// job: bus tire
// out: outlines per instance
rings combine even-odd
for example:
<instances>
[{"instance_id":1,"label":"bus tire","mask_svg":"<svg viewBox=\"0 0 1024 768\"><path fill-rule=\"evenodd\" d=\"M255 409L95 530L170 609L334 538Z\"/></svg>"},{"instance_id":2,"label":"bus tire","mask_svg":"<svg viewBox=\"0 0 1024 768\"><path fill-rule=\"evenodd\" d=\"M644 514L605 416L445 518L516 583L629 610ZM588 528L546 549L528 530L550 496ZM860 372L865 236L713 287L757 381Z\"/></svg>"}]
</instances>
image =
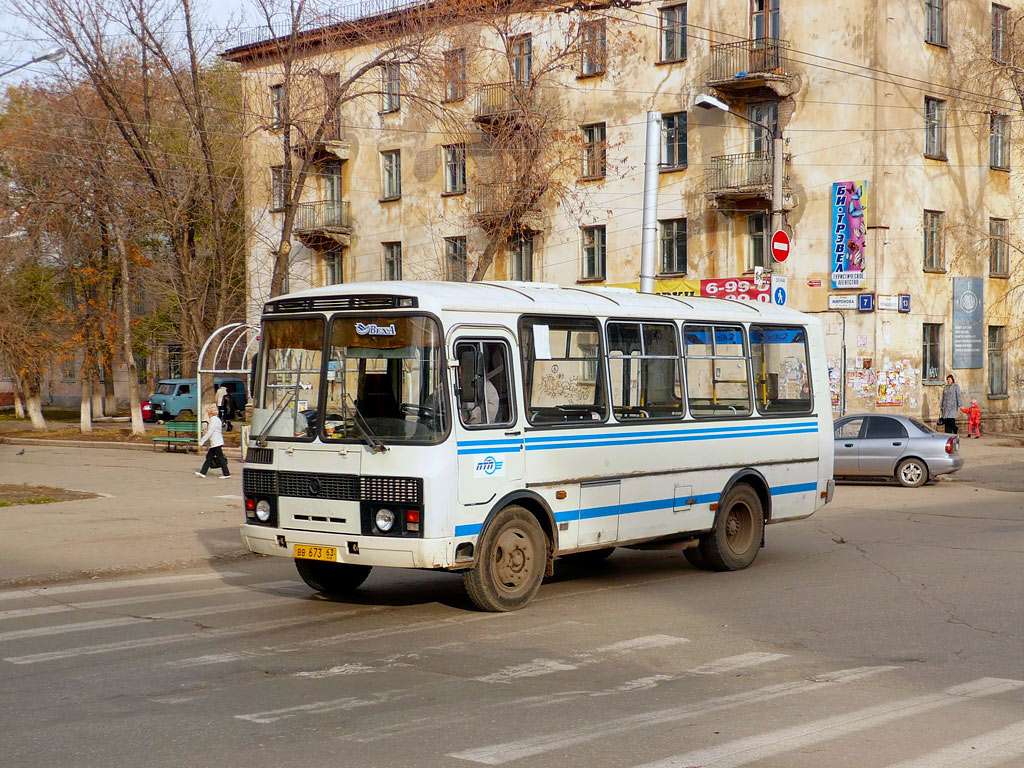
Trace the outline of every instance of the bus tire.
<instances>
[{"instance_id":1,"label":"bus tire","mask_svg":"<svg viewBox=\"0 0 1024 768\"><path fill-rule=\"evenodd\" d=\"M690 565L699 570L710 570L709 566L701 551L700 546L696 547L693 547L683 550L684 557Z\"/></svg>"},{"instance_id":2,"label":"bus tire","mask_svg":"<svg viewBox=\"0 0 1024 768\"><path fill-rule=\"evenodd\" d=\"M481 536L475 566L464 573L464 585L469 598L480 610L492 612L506 612L520 609L534 597L542 583L547 561L547 539L537 520L529 511L517 505L509 505L497 513Z\"/></svg>"},{"instance_id":3,"label":"bus tire","mask_svg":"<svg viewBox=\"0 0 1024 768\"><path fill-rule=\"evenodd\" d=\"M310 588L324 595L334 597L347 595L363 584L371 572L372 566L353 564L324 562L302 559L294 559L295 565L301 578Z\"/></svg>"},{"instance_id":4,"label":"bus tire","mask_svg":"<svg viewBox=\"0 0 1024 768\"><path fill-rule=\"evenodd\" d=\"M759 495L747 483L737 483L725 495L719 507L714 530L701 538L699 549L707 568L718 571L731 571L744 569L753 562L761 545L764 529L764 514Z\"/></svg>"},{"instance_id":5,"label":"bus tire","mask_svg":"<svg viewBox=\"0 0 1024 768\"><path fill-rule=\"evenodd\" d=\"M604 561L616 550L614 546L605 548L567 554L561 556L564 560L583 567L593 567L598 565Z\"/></svg>"}]
</instances>

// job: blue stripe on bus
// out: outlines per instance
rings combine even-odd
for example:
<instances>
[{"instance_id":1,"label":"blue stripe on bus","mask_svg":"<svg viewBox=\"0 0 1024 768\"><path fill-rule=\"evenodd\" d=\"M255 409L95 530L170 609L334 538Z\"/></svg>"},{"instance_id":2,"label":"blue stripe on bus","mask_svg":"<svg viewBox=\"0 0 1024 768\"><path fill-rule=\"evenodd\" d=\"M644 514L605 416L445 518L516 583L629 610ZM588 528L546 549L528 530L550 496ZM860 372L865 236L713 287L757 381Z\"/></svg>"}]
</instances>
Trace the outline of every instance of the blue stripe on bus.
<instances>
[{"instance_id":1,"label":"blue stripe on bus","mask_svg":"<svg viewBox=\"0 0 1024 768\"><path fill-rule=\"evenodd\" d=\"M704 434L713 435L723 433L746 432L767 429L788 429L812 427L817 428L818 424L815 420L788 424L781 424L769 422L757 422L746 424L738 424L722 427L694 429L679 429L639 432L629 432L623 433L622 437L654 437L670 435L691 435ZM558 442L570 439L561 434L554 436L526 437L526 443ZM602 433L593 435L581 435L570 438L576 440L597 440L615 436L615 433ZM465 441L458 444L465 445Z\"/></svg>"},{"instance_id":2,"label":"blue stripe on bus","mask_svg":"<svg viewBox=\"0 0 1024 768\"><path fill-rule=\"evenodd\" d=\"M502 445L478 448L472 448L460 449L457 451L458 455L465 455L501 453L505 453L510 451L519 452L522 448L522 443L517 443L513 445Z\"/></svg>"},{"instance_id":3,"label":"blue stripe on bus","mask_svg":"<svg viewBox=\"0 0 1024 768\"><path fill-rule=\"evenodd\" d=\"M494 439L488 440L475 440L459 441L457 446L468 446L466 447L475 446L511 445L517 445L521 443L523 439L510 439L506 440Z\"/></svg>"},{"instance_id":4,"label":"blue stripe on bus","mask_svg":"<svg viewBox=\"0 0 1024 768\"><path fill-rule=\"evenodd\" d=\"M775 496L796 493L800 493L812 491L817 491L818 486L816 481L807 483L802 483L778 486L771 489L771 495Z\"/></svg>"},{"instance_id":5,"label":"blue stripe on bus","mask_svg":"<svg viewBox=\"0 0 1024 768\"><path fill-rule=\"evenodd\" d=\"M478 534L482 528L482 523L477 524L459 525L456 526L454 535L457 537L462 536L466 536Z\"/></svg>"},{"instance_id":6,"label":"blue stripe on bus","mask_svg":"<svg viewBox=\"0 0 1024 768\"><path fill-rule=\"evenodd\" d=\"M642 444L653 444L675 442L701 441L763 436L777 436L810 433L817 433L817 427L804 429L748 431L740 433L712 435L683 435L660 438L632 439L615 439L576 441L539 445L527 444L526 451L551 450L570 448L601 447Z\"/></svg>"}]
</instances>

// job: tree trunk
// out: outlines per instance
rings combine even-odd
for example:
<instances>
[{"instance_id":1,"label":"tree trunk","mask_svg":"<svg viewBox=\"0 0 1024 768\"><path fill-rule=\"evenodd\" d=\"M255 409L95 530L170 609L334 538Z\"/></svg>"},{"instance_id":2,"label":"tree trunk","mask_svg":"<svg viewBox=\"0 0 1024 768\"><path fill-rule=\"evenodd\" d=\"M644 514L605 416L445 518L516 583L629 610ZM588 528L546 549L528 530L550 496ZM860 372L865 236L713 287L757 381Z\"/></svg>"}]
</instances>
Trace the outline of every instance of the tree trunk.
<instances>
[{"instance_id":1,"label":"tree trunk","mask_svg":"<svg viewBox=\"0 0 1024 768\"><path fill-rule=\"evenodd\" d=\"M47 431L47 425L42 412L40 388L39 382L26 379L22 381L22 391L25 397L27 410L32 423L33 430L40 431Z\"/></svg>"},{"instance_id":2,"label":"tree trunk","mask_svg":"<svg viewBox=\"0 0 1024 768\"><path fill-rule=\"evenodd\" d=\"M27 418L24 401L24 395L16 383L15 382L14 397L14 410L16 419L23 420Z\"/></svg>"},{"instance_id":3,"label":"tree trunk","mask_svg":"<svg viewBox=\"0 0 1024 768\"><path fill-rule=\"evenodd\" d=\"M95 355L87 353L87 359L85 364L90 366L90 375L94 383L91 393L92 409L94 417L104 415L103 407L102 388L100 385L100 365L96 360Z\"/></svg>"},{"instance_id":4,"label":"tree trunk","mask_svg":"<svg viewBox=\"0 0 1024 768\"><path fill-rule=\"evenodd\" d=\"M81 394L80 403L80 433L87 434L92 432L92 394L93 390L92 373L88 364L88 358L85 359L81 368L80 377Z\"/></svg>"},{"instance_id":5,"label":"tree trunk","mask_svg":"<svg viewBox=\"0 0 1024 768\"><path fill-rule=\"evenodd\" d=\"M131 305L130 280L127 247L119 228L115 228L117 248L121 279L121 308L123 352L128 376L130 410L133 435L145 435L145 427L141 412L137 365L133 350L133 333L131 321Z\"/></svg>"},{"instance_id":6,"label":"tree trunk","mask_svg":"<svg viewBox=\"0 0 1024 768\"><path fill-rule=\"evenodd\" d=\"M110 360L105 360L102 364L104 375L104 395L103 397L104 407L103 416L114 416L117 412L117 406L115 390L114 373L113 365Z\"/></svg>"}]
</instances>

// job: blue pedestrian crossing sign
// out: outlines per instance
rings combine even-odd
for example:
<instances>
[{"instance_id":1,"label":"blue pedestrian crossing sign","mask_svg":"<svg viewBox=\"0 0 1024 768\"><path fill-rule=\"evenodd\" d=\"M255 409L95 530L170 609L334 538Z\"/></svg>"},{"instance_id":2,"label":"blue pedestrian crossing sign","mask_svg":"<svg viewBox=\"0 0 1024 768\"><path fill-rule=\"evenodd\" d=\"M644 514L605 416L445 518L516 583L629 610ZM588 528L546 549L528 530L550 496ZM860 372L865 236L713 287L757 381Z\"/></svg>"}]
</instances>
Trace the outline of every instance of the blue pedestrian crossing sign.
<instances>
[{"instance_id":1,"label":"blue pedestrian crossing sign","mask_svg":"<svg viewBox=\"0 0 1024 768\"><path fill-rule=\"evenodd\" d=\"M774 295L774 302L778 305L786 305L786 291L784 287L780 286L775 289Z\"/></svg>"},{"instance_id":2,"label":"blue pedestrian crossing sign","mask_svg":"<svg viewBox=\"0 0 1024 768\"><path fill-rule=\"evenodd\" d=\"M771 300L775 305L784 306L787 304L788 296L788 277L784 275L772 275L771 280Z\"/></svg>"}]
</instances>

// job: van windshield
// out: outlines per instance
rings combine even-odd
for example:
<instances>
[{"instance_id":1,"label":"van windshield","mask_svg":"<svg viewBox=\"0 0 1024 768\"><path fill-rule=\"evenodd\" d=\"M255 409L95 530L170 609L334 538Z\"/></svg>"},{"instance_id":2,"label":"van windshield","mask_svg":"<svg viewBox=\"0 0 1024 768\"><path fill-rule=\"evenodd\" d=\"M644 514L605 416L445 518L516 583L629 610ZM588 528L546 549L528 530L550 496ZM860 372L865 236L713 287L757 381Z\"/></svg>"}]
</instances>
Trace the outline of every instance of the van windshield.
<instances>
[{"instance_id":1,"label":"van windshield","mask_svg":"<svg viewBox=\"0 0 1024 768\"><path fill-rule=\"evenodd\" d=\"M175 389L175 385L171 383L159 383L155 390L154 394L169 395L173 395Z\"/></svg>"}]
</instances>

